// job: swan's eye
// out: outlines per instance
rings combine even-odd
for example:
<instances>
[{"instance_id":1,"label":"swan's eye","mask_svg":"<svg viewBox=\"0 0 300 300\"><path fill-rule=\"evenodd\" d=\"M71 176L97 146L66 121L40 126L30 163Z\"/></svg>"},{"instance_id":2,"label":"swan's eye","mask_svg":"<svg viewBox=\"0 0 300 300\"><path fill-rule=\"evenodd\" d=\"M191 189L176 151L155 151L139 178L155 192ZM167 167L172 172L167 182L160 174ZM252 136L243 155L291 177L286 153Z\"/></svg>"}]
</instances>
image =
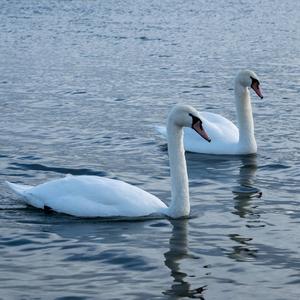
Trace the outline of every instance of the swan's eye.
<instances>
[{"instance_id":1,"label":"swan's eye","mask_svg":"<svg viewBox=\"0 0 300 300\"><path fill-rule=\"evenodd\" d=\"M199 126L201 130L203 130L202 123L201 119L200 119L197 117L191 114L189 114L192 118L192 127L198 122L199 122Z\"/></svg>"},{"instance_id":2,"label":"swan's eye","mask_svg":"<svg viewBox=\"0 0 300 300\"><path fill-rule=\"evenodd\" d=\"M257 79L250 76L250 77L252 81L252 85L259 85L260 84L258 80Z\"/></svg>"}]
</instances>

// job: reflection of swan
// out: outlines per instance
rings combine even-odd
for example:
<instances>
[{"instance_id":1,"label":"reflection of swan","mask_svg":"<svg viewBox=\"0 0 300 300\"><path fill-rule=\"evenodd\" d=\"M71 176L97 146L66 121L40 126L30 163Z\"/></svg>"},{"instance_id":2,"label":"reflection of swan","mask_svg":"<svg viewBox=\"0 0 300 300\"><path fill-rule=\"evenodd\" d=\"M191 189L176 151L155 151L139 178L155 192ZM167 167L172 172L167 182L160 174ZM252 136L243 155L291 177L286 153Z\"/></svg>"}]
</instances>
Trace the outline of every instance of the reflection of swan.
<instances>
[{"instance_id":1,"label":"reflection of swan","mask_svg":"<svg viewBox=\"0 0 300 300\"><path fill-rule=\"evenodd\" d=\"M238 128L229 120L218 114L207 112L201 112L200 115L207 132L212 139L213 140L211 144L205 144L193 131L188 128L184 129L184 144L185 150L192 152L212 154L243 154L256 153L257 149L254 133L254 126L251 103L250 94L248 88L251 87L261 99L263 97L260 88L257 75L253 71L245 70L238 73L235 80L235 94L237 118ZM163 127L157 126L157 130L166 138L166 129Z\"/></svg>"},{"instance_id":2,"label":"reflection of swan","mask_svg":"<svg viewBox=\"0 0 300 300\"><path fill-rule=\"evenodd\" d=\"M153 214L166 215L175 218L181 217L189 215L190 209L187 171L183 145L183 128L184 126L193 128L196 132L204 138L209 140L202 126L202 122L199 118L198 112L190 106L184 105L177 105L170 112L167 125L170 166L172 187L171 186L172 199L169 208L159 199L153 195L141 189L121 181L95 176L69 176L42 184L35 187L9 183L8 184L16 193L23 197L23 200L28 204L41 209L50 209L59 212L81 217L110 217L114 216L125 217L139 217Z\"/></svg>"},{"instance_id":3,"label":"reflection of swan","mask_svg":"<svg viewBox=\"0 0 300 300\"><path fill-rule=\"evenodd\" d=\"M188 275L180 270L180 261L188 256L188 246L187 231L188 219L183 219L179 220L175 220L171 221L173 226L172 235L169 243L170 249L164 254L165 258L165 265L170 269L173 279L173 283L170 289L163 293L166 295L170 295L170 299L178 299L184 297L204 299L202 294L207 286L203 286L195 289L191 289L191 285L186 281Z\"/></svg>"},{"instance_id":4,"label":"reflection of swan","mask_svg":"<svg viewBox=\"0 0 300 300\"><path fill-rule=\"evenodd\" d=\"M232 251L233 252L229 253L229 257L237 261L249 261L255 259L257 255L257 249L253 246L250 243L252 239L253 238L249 238L243 237L237 234L231 234L229 236L231 240L238 244L232 247Z\"/></svg>"},{"instance_id":5,"label":"reflection of swan","mask_svg":"<svg viewBox=\"0 0 300 300\"><path fill-rule=\"evenodd\" d=\"M233 189L235 205L234 206L236 210L234 213L240 217L245 218L251 214L250 222L254 222L257 227L257 218L261 217L258 213L254 215L253 210L253 203L251 206L251 200L254 197L261 197L262 194L260 190L254 186L255 180L254 182L255 175L257 168L257 159L256 155L249 155L241 157L242 164L240 167L238 179L237 181L238 185ZM257 250L251 243L252 237L245 237L238 234L230 234L229 236L231 240L236 242L228 256L233 259L239 261L247 261L255 259L257 254ZM260 223L258 226L262 226ZM247 226L252 226L248 224Z\"/></svg>"},{"instance_id":6,"label":"reflection of swan","mask_svg":"<svg viewBox=\"0 0 300 300\"><path fill-rule=\"evenodd\" d=\"M255 197L260 197L262 194L259 189L254 186L254 179L257 168L257 159L256 155L249 155L241 157L242 164L240 167L239 176L237 181L238 185L233 189L235 204L236 212L240 217L244 217L250 212L249 207L251 198L257 196Z\"/></svg>"}]
</instances>

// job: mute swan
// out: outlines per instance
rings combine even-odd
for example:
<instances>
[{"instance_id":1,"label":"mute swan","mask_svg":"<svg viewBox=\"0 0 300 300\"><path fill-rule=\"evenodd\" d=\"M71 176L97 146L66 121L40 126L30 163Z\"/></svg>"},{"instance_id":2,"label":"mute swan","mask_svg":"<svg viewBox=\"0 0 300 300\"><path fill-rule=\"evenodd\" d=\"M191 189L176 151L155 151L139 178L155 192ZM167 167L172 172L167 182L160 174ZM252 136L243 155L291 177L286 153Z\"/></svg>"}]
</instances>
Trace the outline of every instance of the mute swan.
<instances>
[{"instance_id":1,"label":"mute swan","mask_svg":"<svg viewBox=\"0 0 300 300\"><path fill-rule=\"evenodd\" d=\"M202 122L197 111L193 107L185 105L176 105L171 111L168 117L167 127L171 178L171 193L172 199L169 208L159 199L153 195L139 188L121 181L95 176L74 176L70 175L63 178L47 182L34 187L7 182L10 188L16 192L23 200L27 204L42 209L50 209L58 212L80 217L140 217L155 214L164 215L174 218L188 216L190 211L188 180L187 170L183 144L183 132L182 127L187 126L192 127L198 134L208 141L210 140L202 126Z\"/></svg>"},{"instance_id":2,"label":"mute swan","mask_svg":"<svg viewBox=\"0 0 300 300\"><path fill-rule=\"evenodd\" d=\"M234 155L239 154L248 154L257 152L257 147L254 132L254 126L251 103L249 89L250 86L260 98L263 98L258 77L253 71L247 70L243 70L238 73L235 79L235 97L237 118L238 128L229 120L217 114L208 112L203 112L199 113L208 134L212 138L213 142L210 144L205 143L189 128L184 128L184 147L186 151L210 154L230 154ZM164 126L156 126L156 128L165 138L167 134Z\"/></svg>"}]
</instances>

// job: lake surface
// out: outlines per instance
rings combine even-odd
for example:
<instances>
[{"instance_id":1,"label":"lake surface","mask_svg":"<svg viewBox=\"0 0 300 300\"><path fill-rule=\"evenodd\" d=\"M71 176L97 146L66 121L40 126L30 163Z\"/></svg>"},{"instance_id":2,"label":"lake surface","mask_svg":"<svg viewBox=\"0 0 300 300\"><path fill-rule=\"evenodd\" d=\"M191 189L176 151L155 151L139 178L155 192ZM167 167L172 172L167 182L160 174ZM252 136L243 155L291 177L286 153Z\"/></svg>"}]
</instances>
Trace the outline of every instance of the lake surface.
<instances>
[{"instance_id":1,"label":"lake surface","mask_svg":"<svg viewBox=\"0 0 300 300\"><path fill-rule=\"evenodd\" d=\"M56 0L4 1L0 3L0 228L0 299L228 299L300 299L300 155L299 136L300 112L299 108L300 86L300 2L291 0L243 1L60 1ZM201 110L209 110L235 120L233 81L237 71L249 67L259 75L265 99L261 100L251 92L258 149L258 155L227 157L187 153L191 200L191 218L184 220L153 220L135 221L85 220L57 214L50 214L22 205L5 184L4 180L33 185L69 174L91 174L124 180L156 195L168 204L170 200L170 181L166 143L156 135L153 125L164 123L169 109L177 102L190 104Z\"/></svg>"}]
</instances>

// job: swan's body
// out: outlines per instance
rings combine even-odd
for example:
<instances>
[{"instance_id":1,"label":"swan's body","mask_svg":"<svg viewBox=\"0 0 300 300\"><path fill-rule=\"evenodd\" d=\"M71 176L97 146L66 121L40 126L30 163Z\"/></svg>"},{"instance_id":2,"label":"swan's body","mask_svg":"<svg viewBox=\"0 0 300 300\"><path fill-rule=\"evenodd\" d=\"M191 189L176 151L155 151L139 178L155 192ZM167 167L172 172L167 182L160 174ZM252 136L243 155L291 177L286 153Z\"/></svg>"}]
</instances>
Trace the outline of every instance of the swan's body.
<instances>
[{"instance_id":1,"label":"swan's body","mask_svg":"<svg viewBox=\"0 0 300 300\"><path fill-rule=\"evenodd\" d=\"M192 126L199 134L208 139L203 129L196 110L189 106L177 105L170 113L167 126L171 175L172 187L172 200L169 208L159 199L153 195L139 188L121 181L95 176L67 176L63 178L44 183L34 187L10 183L6 182L22 199L27 204L42 209L49 208L57 212L64 213L80 217L141 217L155 214L169 216L173 218L188 216L190 209L188 183L186 164L184 153L182 134L182 130L183 126Z\"/></svg>"},{"instance_id":2,"label":"swan's body","mask_svg":"<svg viewBox=\"0 0 300 300\"><path fill-rule=\"evenodd\" d=\"M80 217L100 217L122 216L133 217L144 216L154 214L164 214L167 207L162 201L153 195L139 188L121 181L102 177L92 176L75 176L69 175L63 178L47 182L34 187L7 183L18 195L22 196L26 204L42 209L47 207L57 212L64 213Z\"/></svg>"},{"instance_id":3,"label":"swan's body","mask_svg":"<svg viewBox=\"0 0 300 300\"><path fill-rule=\"evenodd\" d=\"M188 128L184 128L184 147L186 151L193 152L201 153L220 154L230 154L234 151L233 147L237 147L239 139L239 133L238 129L232 122L225 118L220 115L208 112L199 112L202 121L206 131L209 136L213 141L209 144L207 142L203 143L201 138L199 139L198 135L194 133L192 129ZM167 132L166 127L162 126L156 126L156 129L162 136L167 137Z\"/></svg>"},{"instance_id":4,"label":"swan's body","mask_svg":"<svg viewBox=\"0 0 300 300\"><path fill-rule=\"evenodd\" d=\"M251 103L250 94L248 87L252 87L254 89L258 96L262 97L257 76L254 72L246 70L239 72L235 80L235 95L237 119L238 127L229 120L218 114L207 112L198 113L208 134L212 139L212 143L208 144L203 141L197 134L189 128L184 128L184 147L186 151L210 154L230 154L234 155L241 154L257 153L257 146L254 134L254 126ZM156 128L165 138L167 135L166 128L162 126L157 126Z\"/></svg>"}]
</instances>

